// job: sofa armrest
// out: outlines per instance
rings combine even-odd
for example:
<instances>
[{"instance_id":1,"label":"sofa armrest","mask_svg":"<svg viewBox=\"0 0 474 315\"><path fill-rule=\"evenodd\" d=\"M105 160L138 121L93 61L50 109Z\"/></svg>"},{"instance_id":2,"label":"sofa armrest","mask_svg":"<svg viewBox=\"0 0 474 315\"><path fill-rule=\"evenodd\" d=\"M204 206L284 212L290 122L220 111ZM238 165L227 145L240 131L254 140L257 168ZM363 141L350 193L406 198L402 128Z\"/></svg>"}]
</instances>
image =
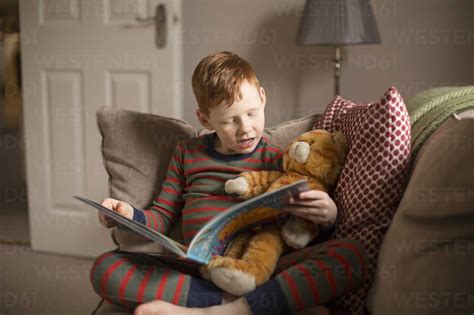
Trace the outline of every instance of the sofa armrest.
<instances>
[{"instance_id":1,"label":"sofa armrest","mask_svg":"<svg viewBox=\"0 0 474 315\"><path fill-rule=\"evenodd\" d=\"M474 110L470 110L452 117L437 129L421 148L413 167L411 176L404 195L383 242L379 257L375 280L368 296L367 305L372 314L444 314L448 313L465 314L472 312L472 306L469 302L474 291L474 274L470 271L472 267L472 250L474 246L474 235L472 231L474 224L473 191L474 187L473 159L474 153Z\"/></svg>"}]
</instances>

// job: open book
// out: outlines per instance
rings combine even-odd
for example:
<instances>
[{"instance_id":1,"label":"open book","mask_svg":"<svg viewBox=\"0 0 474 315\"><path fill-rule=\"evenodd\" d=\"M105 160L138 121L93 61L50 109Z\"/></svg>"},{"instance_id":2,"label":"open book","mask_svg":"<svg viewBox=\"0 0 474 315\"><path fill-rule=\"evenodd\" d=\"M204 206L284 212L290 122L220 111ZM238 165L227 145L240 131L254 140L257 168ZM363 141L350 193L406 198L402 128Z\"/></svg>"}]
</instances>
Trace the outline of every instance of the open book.
<instances>
[{"instance_id":1,"label":"open book","mask_svg":"<svg viewBox=\"0 0 474 315\"><path fill-rule=\"evenodd\" d=\"M188 247L140 223L127 218L87 198L79 196L73 196L77 199L98 209L101 213L114 220L119 224L130 229L139 234L151 240L158 242L164 247L180 256L202 264L208 264L213 255L222 255L228 243L240 232L258 225L274 221L280 218L287 213L281 211L290 198L297 195L301 192L309 190L307 181L302 180L297 182L263 194L235 205L227 209L206 223L193 238Z\"/></svg>"}]
</instances>

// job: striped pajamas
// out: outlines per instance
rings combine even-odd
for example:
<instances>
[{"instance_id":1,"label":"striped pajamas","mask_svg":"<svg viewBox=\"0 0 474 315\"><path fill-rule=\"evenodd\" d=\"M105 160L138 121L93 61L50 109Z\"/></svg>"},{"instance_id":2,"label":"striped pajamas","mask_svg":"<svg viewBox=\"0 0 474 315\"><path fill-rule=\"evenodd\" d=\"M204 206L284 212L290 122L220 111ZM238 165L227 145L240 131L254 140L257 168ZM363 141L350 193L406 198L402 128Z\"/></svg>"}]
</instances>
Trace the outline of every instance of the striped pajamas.
<instances>
[{"instance_id":1,"label":"striped pajamas","mask_svg":"<svg viewBox=\"0 0 474 315\"><path fill-rule=\"evenodd\" d=\"M282 157L283 153L279 147L269 144L263 138L253 152L247 154L225 155L216 152L213 145L215 133L179 142L169 164L167 175L163 183L161 194L154 200L150 209L142 211L137 209L134 213L134 219L164 234L168 233L179 216L182 216L183 243L189 243L202 226L218 214L236 203L241 202L239 198L229 195L224 188L224 183L229 179L235 178L239 173L247 171L276 171L281 169Z\"/></svg>"},{"instance_id":2,"label":"striped pajamas","mask_svg":"<svg viewBox=\"0 0 474 315\"><path fill-rule=\"evenodd\" d=\"M358 287L362 284L367 272L367 254L359 241L345 239L330 241L296 251L281 257L273 278L245 296L253 314L287 314L325 303L340 295ZM200 278L196 269L188 274L166 266L152 257L146 259L142 256L123 252L109 252L97 257L91 272L91 282L96 292L108 302L118 304L132 309L142 303L160 299L174 304L191 307L205 307L222 304L222 291L212 283Z\"/></svg>"},{"instance_id":3,"label":"striped pajamas","mask_svg":"<svg viewBox=\"0 0 474 315\"><path fill-rule=\"evenodd\" d=\"M142 223L164 234L168 233L179 216L182 216L183 243L188 244L203 225L215 216L240 200L227 194L224 189L225 180L236 177L241 172L255 170L281 170L282 150L262 139L253 153L238 155L223 155L215 151L213 144L215 134L210 134L179 143L171 160L161 192L148 210L135 209L133 219ZM360 286L366 273L367 256L363 247L359 242L347 239L330 241L306 248L281 257L273 278L245 296L253 314L286 314L326 302L341 294ZM132 308L142 303L159 299L175 304L191 307L204 307L221 304L223 291L210 282L201 279L195 266L179 267L184 264L167 264L152 256L114 251L103 254L96 259L90 274L90 279L95 291L107 301Z\"/></svg>"}]
</instances>

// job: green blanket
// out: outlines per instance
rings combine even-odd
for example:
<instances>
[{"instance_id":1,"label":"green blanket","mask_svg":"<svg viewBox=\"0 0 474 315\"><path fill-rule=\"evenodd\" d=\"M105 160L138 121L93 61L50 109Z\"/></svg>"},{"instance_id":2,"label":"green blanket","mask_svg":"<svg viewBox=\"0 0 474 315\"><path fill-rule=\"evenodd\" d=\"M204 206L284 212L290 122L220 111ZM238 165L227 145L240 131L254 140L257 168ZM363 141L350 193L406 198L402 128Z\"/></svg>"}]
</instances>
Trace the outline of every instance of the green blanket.
<instances>
[{"instance_id":1,"label":"green blanket","mask_svg":"<svg viewBox=\"0 0 474 315\"><path fill-rule=\"evenodd\" d=\"M414 161L418 152L424 143L433 132L443 123L450 118L452 114L457 113L474 108L474 86L467 86L463 87L449 87L435 88L424 91L406 101L407 109L410 115L412 128L411 133L412 138L411 149L411 161Z\"/></svg>"}]
</instances>

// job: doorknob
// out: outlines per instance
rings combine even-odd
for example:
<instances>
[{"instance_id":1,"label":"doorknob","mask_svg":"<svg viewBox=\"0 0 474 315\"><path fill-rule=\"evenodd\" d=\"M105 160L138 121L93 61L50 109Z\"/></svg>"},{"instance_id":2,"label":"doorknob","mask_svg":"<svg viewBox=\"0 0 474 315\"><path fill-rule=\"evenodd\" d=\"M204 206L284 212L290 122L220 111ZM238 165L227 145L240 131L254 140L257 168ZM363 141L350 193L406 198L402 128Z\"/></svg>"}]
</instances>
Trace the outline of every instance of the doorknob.
<instances>
[{"instance_id":1,"label":"doorknob","mask_svg":"<svg viewBox=\"0 0 474 315\"><path fill-rule=\"evenodd\" d=\"M136 21L140 23L147 24L154 23L155 27L155 43L158 48L163 48L166 46L167 38L167 17L166 6L163 4L157 4L155 11L155 15L151 17L136 17Z\"/></svg>"}]
</instances>

